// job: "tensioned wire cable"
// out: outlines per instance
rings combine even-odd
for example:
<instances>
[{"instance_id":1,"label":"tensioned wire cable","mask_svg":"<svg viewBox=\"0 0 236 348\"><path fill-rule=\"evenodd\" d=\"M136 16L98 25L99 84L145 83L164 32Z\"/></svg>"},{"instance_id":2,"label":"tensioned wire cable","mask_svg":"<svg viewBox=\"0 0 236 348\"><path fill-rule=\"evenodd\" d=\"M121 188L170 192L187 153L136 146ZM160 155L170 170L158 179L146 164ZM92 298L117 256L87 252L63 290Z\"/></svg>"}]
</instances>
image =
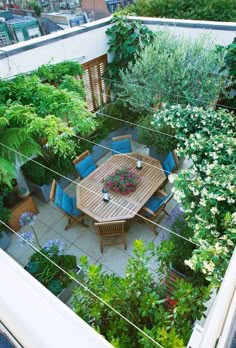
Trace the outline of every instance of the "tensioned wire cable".
<instances>
[{"instance_id":1,"label":"tensioned wire cable","mask_svg":"<svg viewBox=\"0 0 236 348\"><path fill-rule=\"evenodd\" d=\"M88 292L94 297L101 302L118 315L124 320L134 327L137 330L144 336L151 341L157 346L161 348L165 348L163 346L156 341L150 336L141 329L113 307L112 306L97 295L81 282L52 260L31 243L15 231L2 221L0 219L0 223L1 223L15 234L22 240L35 250L35 251L39 253L44 257L51 263L59 269L71 279L73 280L86 291Z\"/></svg>"},{"instance_id":2,"label":"tensioned wire cable","mask_svg":"<svg viewBox=\"0 0 236 348\"><path fill-rule=\"evenodd\" d=\"M176 97L177 100L183 99L187 99L183 96L179 96L181 95L171 93L169 92L165 92L161 90L156 90L152 88L145 86L141 86L136 83L127 83L103 77L98 77L98 79L100 79L104 81L106 80L109 81L122 85L131 85L136 86L141 89L147 89L154 92L165 95L168 95ZM230 107L232 106L217 103L214 105L221 106L224 108L228 108L234 110L236 110L236 107ZM202 104L207 104L208 102L203 100L194 98L189 98L194 101L204 103Z\"/></svg>"},{"instance_id":3,"label":"tensioned wire cable","mask_svg":"<svg viewBox=\"0 0 236 348\"><path fill-rule=\"evenodd\" d=\"M125 123L127 123L133 126L139 127L144 129L152 131L152 132L168 136L174 138L178 140L178 138L176 136L168 134L169 133L162 132L145 126L141 125L138 124L127 120L122 119L106 114L99 111L95 111L94 113L95 115L98 114L110 118L121 121Z\"/></svg>"},{"instance_id":4,"label":"tensioned wire cable","mask_svg":"<svg viewBox=\"0 0 236 348\"><path fill-rule=\"evenodd\" d=\"M71 179L44 165L25 155L16 150L11 148L8 146L4 144L0 143L0 145L4 146L4 147L29 160L52 172L55 174L60 176L88 191L102 198L102 195L86 187L79 182L79 183ZM147 221L152 224L161 228L168 232L173 234L199 247L201 246L201 245L186 238L167 228L137 213L135 213L135 215ZM130 208L124 207L120 204L111 200L110 201L111 203L116 205L117 206L121 207L128 212L134 213L133 212Z\"/></svg>"}]
</instances>

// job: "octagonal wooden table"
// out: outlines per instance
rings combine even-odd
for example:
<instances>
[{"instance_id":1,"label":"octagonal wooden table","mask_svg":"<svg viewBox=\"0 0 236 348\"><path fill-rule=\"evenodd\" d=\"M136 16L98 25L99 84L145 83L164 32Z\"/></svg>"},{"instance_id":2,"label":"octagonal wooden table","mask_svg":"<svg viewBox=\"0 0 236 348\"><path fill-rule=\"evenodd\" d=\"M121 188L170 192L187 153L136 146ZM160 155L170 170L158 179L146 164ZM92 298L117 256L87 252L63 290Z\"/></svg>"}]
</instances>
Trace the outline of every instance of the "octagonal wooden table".
<instances>
[{"instance_id":1,"label":"octagonal wooden table","mask_svg":"<svg viewBox=\"0 0 236 348\"><path fill-rule=\"evenodd\" d=\"M153 158L146 156L142 156L143 166L141 170L136 169L136 158L141 155L134 153L130 153L128 154L124 154L114 155L110 158L84 179L77 184L77 207L96 221L101 222L128 219L132 219L145 204L152 195L163 185L167 178L159 161ZM110 202L104 202L102 196L103 180L117 169L121 169L123 167L127 167L140 176L140 181L135 191L135 192L125 195L109 190Z\"/></svg>"}]
</instances>

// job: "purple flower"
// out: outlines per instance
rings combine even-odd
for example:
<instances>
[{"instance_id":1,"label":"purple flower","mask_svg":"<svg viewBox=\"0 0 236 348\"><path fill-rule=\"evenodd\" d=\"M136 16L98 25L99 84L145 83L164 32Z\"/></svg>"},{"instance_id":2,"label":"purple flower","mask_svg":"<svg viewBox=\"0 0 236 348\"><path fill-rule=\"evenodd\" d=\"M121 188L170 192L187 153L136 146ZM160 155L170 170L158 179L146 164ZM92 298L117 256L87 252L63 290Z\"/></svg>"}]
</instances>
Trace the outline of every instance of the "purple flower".
<instances>
[{"instance_id":1,"label":"purple flower","mask_svg":"<svg viewBox=\"0 0 236 348\"><path fill-rule=\"evenodd\" d=\"M27 240L30 243L32 243L34 240L32 232L28 232L30 231L21 233L21 237L23 238L19 238L18 240L18 244L21 248L25 243Z\"/></svg>"},{"instance_id":2,"label":"purple flower","mask_svg":"<svg viewBox=\"0 0 236 348\"><path fill-rule=\"evenodd\" d=\"M24 212L26 213L22 213L19 219L19 223L22 227L27 225L32 226L34 224L36 217L36 215L31 212Z\"/></svg>"},{"instance_id":3,"label":"purple flower","mask_svg":"<svg viewBox=\"0 0 236 348\"><path fill-rule=\"evenodd\" d=\"M49 256L58 255L58 256L63 255L64 249L65 249L64 242L63 242L58 239L54 240L47 240L49 241L45 244L43 249L47 252Z\"/></svg>"}]
</instances>

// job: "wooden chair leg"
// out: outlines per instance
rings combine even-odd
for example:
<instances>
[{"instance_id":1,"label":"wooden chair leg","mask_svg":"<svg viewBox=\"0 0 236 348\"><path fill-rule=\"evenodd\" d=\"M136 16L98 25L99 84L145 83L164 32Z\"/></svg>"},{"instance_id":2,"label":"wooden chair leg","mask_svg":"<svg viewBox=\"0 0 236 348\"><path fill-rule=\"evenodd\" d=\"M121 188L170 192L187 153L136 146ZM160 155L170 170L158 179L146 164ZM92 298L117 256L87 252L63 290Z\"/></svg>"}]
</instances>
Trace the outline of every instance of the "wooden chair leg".
<instances>
[{"instance_id":1,"label":"wooden chair leg","mask_svg":"<svg viewBox=\"0 0 236 348\"><path fill-rule=\"evenodd\" d=\"M68 223L65 227L64 230L66 230L70 227L72 223L70 218L68 218Z\"/></svg>"},{"instance_id":2,"label":"wooden chair leg","mask_svg":"<svg viewBox=\"0 0 236 348\"><path fill-rule=\"evenodd\" d=\"M127 240L126 235L124 240L125 250L127 250Z\"/></svg>"},{"instance_id":3,"label":"wooden chair leg","mask_svg":"<svg viewBox=\"0 0 236 348\"><path fill-rule=\"evenodd\" d=\"M73 218L68 217L68 223L64 229L65 230L69 229L71 227L75 224L77 224L83 227L90 227L87 225L83 222L84 218L84 216L82 220L81 218L81 221Z\"/></svg>"},{"instance_id":4,"label":"wooden chair leg","mask_svg":"<svg viewBox=\"0 0 236 348\"><path fill-rule=\"evenodd\" d=\"M168 216L170 216L170 214L164 209L163 208L164 213Z\"/></svg>"},{"instance_id":5,"label":"wooden chair leg","mask_svg":"<svg viewBox=\"0 0 236 348\"><path fill-rule=\"evenodd\" d=\"M100 248L102 255L103 253L103 244L102 237L100 237Z\"/></svg>"}]
</instances>

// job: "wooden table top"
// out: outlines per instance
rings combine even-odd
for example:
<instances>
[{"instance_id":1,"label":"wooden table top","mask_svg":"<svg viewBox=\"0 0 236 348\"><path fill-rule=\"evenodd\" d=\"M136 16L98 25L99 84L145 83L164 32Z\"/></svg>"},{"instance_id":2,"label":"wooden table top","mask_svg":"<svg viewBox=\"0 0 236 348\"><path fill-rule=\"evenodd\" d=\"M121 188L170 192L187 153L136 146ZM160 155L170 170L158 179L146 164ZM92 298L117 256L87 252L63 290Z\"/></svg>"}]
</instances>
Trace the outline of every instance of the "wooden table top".
<instances>
[{"instance_id":1,"label":"wooden table top","mask_svg":"<svg viewBox=\"0 0 236 348\"><path fill-rule=\"evenodd\" d=\"M160 188L166 179L166 176L159 161L150 157L142 155L143 166L141 170L136 170L136 158L141 155L135 153L114 155L101 165L94 171L77 185L77 207L95 220L99 222L111 221L125 219L132 219L145 204L158 188ZM112 174L116 169L120 169L123 167L128 167L140 177L140 181L135 191L135 192L125 195L109 190L110 202L103 202L102 195L103 181L107 176Z\"/></svg>"}]
</instances>

